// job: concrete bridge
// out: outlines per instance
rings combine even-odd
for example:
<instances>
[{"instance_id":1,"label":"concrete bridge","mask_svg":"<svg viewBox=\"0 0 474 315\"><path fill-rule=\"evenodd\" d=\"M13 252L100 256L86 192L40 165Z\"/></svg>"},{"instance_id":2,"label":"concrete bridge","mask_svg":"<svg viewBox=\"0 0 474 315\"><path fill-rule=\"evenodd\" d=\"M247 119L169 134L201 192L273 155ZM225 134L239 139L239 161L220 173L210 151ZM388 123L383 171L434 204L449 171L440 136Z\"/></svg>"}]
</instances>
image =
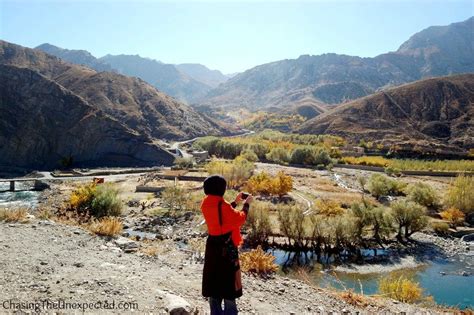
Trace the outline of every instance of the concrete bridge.
<instances>
[{"instance_id":1,"label":"concrete bridge","mask_svg":"<svg viewBox=\"0 0 474 315\"><path fill-rule=\"evenodd\" d=\"M22 178L20 179L0 179L0 183L5 182L9 182L9 189L5 191L16 191L16 183L19 182L28 182L32 183L32 184L31 188L22 190L29 190L40 191L45 189L49 187L50 186L43 181L38 179L33 178L31 179L26 178Z\"/></svg>"}]
</instances>

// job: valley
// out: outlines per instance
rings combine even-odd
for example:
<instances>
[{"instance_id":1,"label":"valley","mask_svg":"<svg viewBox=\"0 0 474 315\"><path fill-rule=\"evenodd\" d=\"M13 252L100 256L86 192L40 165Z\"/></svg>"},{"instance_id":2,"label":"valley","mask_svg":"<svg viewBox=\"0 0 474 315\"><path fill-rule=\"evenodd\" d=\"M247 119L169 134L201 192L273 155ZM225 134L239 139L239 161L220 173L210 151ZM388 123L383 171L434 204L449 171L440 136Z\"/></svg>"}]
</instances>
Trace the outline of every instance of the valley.
<instances>
[{"instance_id":1,"label":"valley","mask_svg":"<svg viewBox=\"0 0 474 315\"><path fill-rule=\"evenodd\" d=\"M225 200L232 202L241 191L254 196L242 227L243 243L238 249L244 294L237 302L239 312L246 314L363 314L386 313L472 314L474 307L474 47L474 16L448 24L424 28L399 42L395 51L364 57L333 53L306 55L259 64L230 76L191 60L206 34L185 42L168 30L153 27L186 16L193 10L178 10L169 4L174 15L149 18L150 25L133 30L134 19L126 15L133 37L114 33L116 45L88 44L96 50L71 49L88 41L66 41L55 35L14 44L11 36L0 39L0 267L4 276L0 278L1 312L111 313L208 314L210 301L200 295L208 231L202 210L204 180L212 174L226 178ZM221 38L205 49L218 61L233 55L227 70L240 66L236 47L221 44ZM182 29L189 33L204 26L220 32L221 25L202 20ZM303 33L282 40L288 47ZM171 63L149 58L163 54ZM126 43L141 38L140 48ZM114 15L113 28L124 21ZM176 39L175 49L163 44ZM92 21L96 10L88 10L89 17Z\"/></svg>"}]
</instances>

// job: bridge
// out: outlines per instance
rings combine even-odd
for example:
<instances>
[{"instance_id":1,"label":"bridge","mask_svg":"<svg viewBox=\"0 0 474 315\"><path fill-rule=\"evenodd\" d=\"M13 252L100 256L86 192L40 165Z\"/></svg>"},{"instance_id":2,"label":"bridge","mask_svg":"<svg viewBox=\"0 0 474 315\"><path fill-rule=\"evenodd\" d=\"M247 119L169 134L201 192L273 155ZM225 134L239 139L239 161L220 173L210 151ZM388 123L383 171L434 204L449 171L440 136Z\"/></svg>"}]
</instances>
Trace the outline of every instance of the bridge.
<instances>
[{"instance_id":1,"label":"bridge","mask_svg":"<svg viewBox=\"0 0 474 315\"><path fill-rule=\"evenodd\" d=\"M16 191L16 183L19 182L30 182L34 185L29 189L26 190L32 190L39 191L43 190L48 187L50 186L41 180L33 178L21 178L19 179L0 179L0 183L5 182L9 182L9 189L5 191Z\"/></svg>"}]
</instances>

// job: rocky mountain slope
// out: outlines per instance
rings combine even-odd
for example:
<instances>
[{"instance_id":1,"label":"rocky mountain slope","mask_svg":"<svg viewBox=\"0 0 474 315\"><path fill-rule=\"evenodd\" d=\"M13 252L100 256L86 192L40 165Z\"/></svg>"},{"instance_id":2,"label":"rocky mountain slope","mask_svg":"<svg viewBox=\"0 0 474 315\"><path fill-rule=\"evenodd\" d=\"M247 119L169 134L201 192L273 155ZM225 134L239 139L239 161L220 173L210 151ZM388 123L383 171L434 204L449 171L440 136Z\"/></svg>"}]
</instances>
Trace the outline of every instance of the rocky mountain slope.
<instances>
[{"instance_id":1,"label":"rocky mountain slope","mask_svg":"<svg viewBox=\"0 0 474 315\"><path fill-rule=\"evenodd\" d=\"M65 49L52 45L48 43L47 42L34 48L42 51L46 53L60 58L68 62L76 64L85 66L95 70L99 72L104 71L113 71L112 67L93 56L91 53L85 50L75 50Z\"/></svg>"},{"instance_id":2,"label":"rocky mountain slope","mask_svg":"<svg viewBox=\"0 0 474 315\"><path fill-rule=\"evenodd\" d=\"M377 142L425 146L434 149L453 151L464 151L474 147L474 74L464 74L423 80L382 91L366 97L341 105L306 122L297 131L301 133L324 134L335 134L351 139L356 142L362 139L367 140L373 140Z\"/></svg>"},{"instance_id":3,"label":"rocky mountain slope","mask_svg":"<svg viewBox=\"0 0 474 315\"><path fill-rule=\"evenodd\" d=\"M194 79L207 85L213 88L217 87L219 84L224 82L228 80L228 77L223 74L218 70L211 70L205 66L200 64L187 63L185 64L179 64L175 67L180 71L188 75Z\"/></svg>"},{"instance_id":4,"label":"rocky mountain slope","mask_svg":"<svg viewBox=\"0 0 474 315\"><path fill-rule=\"evenodd\" d=\"M133 78L110 72L97 72L91 69L69 63L40 51L26 48L0 40L0 64L14 65L35 70L86 100L90 105L102 111L121 122L131 129L152 138L179 139L185 139L203 135L222 133L225 129L207 117L198 113L191 108L160 92L139 78Z\"/></svg>"},{"instance_id":5,"label":"rocky mountain slope","mask_svg":"<svg viewBox=\"0 0 474 315\"><path fill-rule=\"evenodd\" d=\"M274 106L286 107L302 99L312 99L317 102L336 104L363 97L383 88L394 86L432 76L474 72L474 37L472 31L474 27L474 17L465 21L444 26L430 27L414 35L396 51L370 58L333 54L325 54L316 56L304 55L298 58L278 61L258 66L238 75L211 91L200 103L228 107L246 106L250 109L260 109Z\"/></svg>"},{"instance_id":6,"label":"rocky mountain slope","mask_svg":"<svg viewBox=\"0 0 474 315\"><path fill-rule=\"evenodd\" d=\"M120 73L129 76L135 76L149 83L161 91L182 101L191 103L205 95L212 87L195 79L183 72L178 70L178 68L171 64L167 64L151 59L141 57L137 55L107 55L99 59L99 60L110 65L113 68Z\"/></svg>"},{"instance_id":7,"label":"rocky mountain slope","mask_svg":"<svg viewBox=\"0 0 474 315\"><path fill-rule=\"evenodd\" d=\"M35 48L74 64L86 66L99 72L106 71L116 72L124 75L138 77L152 85L159 90L183 102L191 103L203 97L214 87L227 80L229 78L217 70L211 70L200 64L182 64L178 65L168 64L155 60L141 57L138 55L109 55L99 58L94 57L91 53L85 50L75 50L65 49L46 43Z\"/></svg>"},{"instance_id":8,"label":"rocky mountain slope","mask_svg":"<svg viewBox=\"0 0 474 315\"><path fill-rule=\"evenodd\" d=\"M57 83L30 69L0 64L0 135L0 164L1 168L16 167L34 169L52 168L60 166L61 160L71 158L76 166L124 166L146 166L172 163L174 158L170 153L151 143L150 139L128 128L118 121L105 114L100 110L91 106L82 98L69 91Z\"/></svg>"}]
</instances>

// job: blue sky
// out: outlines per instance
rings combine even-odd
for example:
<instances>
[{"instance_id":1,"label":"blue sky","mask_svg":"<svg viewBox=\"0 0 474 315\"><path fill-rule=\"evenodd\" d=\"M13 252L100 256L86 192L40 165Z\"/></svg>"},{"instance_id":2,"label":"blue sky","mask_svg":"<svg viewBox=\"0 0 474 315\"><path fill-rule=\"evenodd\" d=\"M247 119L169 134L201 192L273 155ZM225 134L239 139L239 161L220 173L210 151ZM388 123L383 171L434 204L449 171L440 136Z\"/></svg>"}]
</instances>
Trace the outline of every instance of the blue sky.
<instances>
[{"instance_id":1,"label":"blue sky","mask_svg":"<svg viewBox=\"0 0 474 315\"><path fill-rule=\"evenodd\" d=\"M445 25L467 19L474 14L473 5L474 1L428 0L371 1L367 0L323 1L243 1L233 2L224 0L203 2L193 1L153 1L149 0L129 1L120 0L84 1L0 0L0 38L24 46L33 47L46 42L65 48L87 50L98 57L108 54L135 54L160 60L167 63L201 63L213 69L218 69L226 73L239 72L260 64L288 58L296 58L303 54L316 55L330 52L368 57L395 50L413 34L431 25Z\"/></svg>"}]
</instances>

